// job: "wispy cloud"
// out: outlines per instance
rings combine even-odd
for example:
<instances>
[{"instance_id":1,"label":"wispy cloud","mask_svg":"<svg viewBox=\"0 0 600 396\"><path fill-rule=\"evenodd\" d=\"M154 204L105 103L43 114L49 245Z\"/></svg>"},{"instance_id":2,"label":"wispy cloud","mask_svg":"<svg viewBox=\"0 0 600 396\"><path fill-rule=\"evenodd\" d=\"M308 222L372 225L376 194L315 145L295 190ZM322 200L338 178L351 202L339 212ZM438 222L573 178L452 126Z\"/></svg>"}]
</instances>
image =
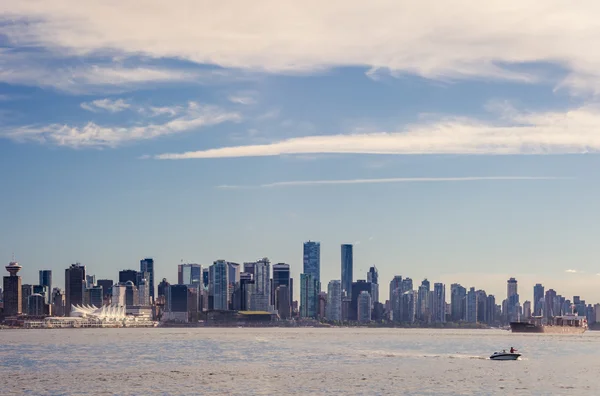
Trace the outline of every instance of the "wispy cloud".
<instances>
[{"instance_id":1,"label":"wispy cloud","mask_svg":"<svg viewBox=\"0 0 600 396\"><path fill-rule=\"evenodd\" d=\"M307 186L336 185L361 184L401 183L438 182L463 182L486 181L523 181L546 180L556 180L562 178L552 177L522 176L475 176L471 177L415 177L393 178L354 179L330 180L291 181L286 181L262 184L258 185L221 185L216 188L223 189L236 189L259 188L294 187Z\"/></svg>"},{"instance_id":2,"label":"wispy cloud","mask_svg":"<svg viewBox=\"0 0 600 396\"><path fill-rule=\"evenodd\" d=\"M26 126L0 130L0 136L20 142L31 141L75 148L92 147L100 148L105 147L114 147L134 141L151 139L168 135L192 131L200 128L225 122L236 122L241 120L241 115L234 112L229 112L214 106L206 106L193 102L189 102L182 115L163 123L148 123L143 125L125 126L104 126L91 122L81 126L74 126L58 124Z\"/></svg>"},{"instance_id":3,"label":"wispy cloud","mask_svg":"<svg viewBox=\"0 0 600 396\"><path fill-rule=\"evenodd\" d=\"M508 79L526 82L537 81L537 74L520 70L518 66L541 62L556 64L565 69L568 75L562 84L576 91L597 91L600 84L600 56L591 45L600 39L600 26L595 18L600 12L600 4L595 1L580 1L575 8L569 1L524 1L517 3L494 0L479 5L469 0L457 0L443 6L436 0L413 1L409 0L381 1L372 3L356 0L343 1L344 13L339 12L340 3L309 0L298 4L273 0L213 2L201 2L148 0L144 4L148 12L132 12L137 3L132 1L108 2L64 0L59 7L52 2L35 2L5 1L0 4L0 13L11 22L0 25L0 33L13 45L44 48L59 54L67 53L83 56L96 53L109 53L122 58L140 54L158 59L171 58L184 59L199 63L283 73L297 73L324 69L341 65L367 67L372 77L387 71L391 74L412 73L434 79L460 79L469 78Z\"/></svg>"},{"instance_id":4,"label":"wispy cloud","mask_svg":"<svg viewBox=\"0 0 600 396\"><path fill-rule=\"evenodd\" d=\"M120 112L127 109L131 107L131 105L122 99L113 100L107 99L101 99L95 100L91 102L84 102L79 105L84 109L92 112L107 111L113 113Z\"/></svg>"},{"instance_id":5,"label":"wispy cloud","mask_svg":"<svg viewBox=\"0 0 600 396\"><path fill-rule=\"evenodd\" d=\"M564 271L567 273L577 273L580 272L574 269L568 269Z\"/></svg>"},{"instance_id":6,"label":"wispy cloud","mask_svg":"<svg viewBox=\"0 0 600 396\"><path fill-rule=\"evenodd\" d=\"M460 154L493 154L497 155L518 154L558 154L600 152L600 106L594 104L563 112L524 112L512 114L504 114L497 123L485 122L473 119L456 117L423 122L419 124L406 126L403 130L396 132L326 135L292 138L267 144L228 147L181 153L169 153L157 155L156 159L181 159L274 156L297 154Z\"/></svg>"},{"instance_id":7,"label":"wispy cloud","mask_svg":"<svg viewBox=\"0 0 600 396\"><path fill-rule=\"evenodd\" d=\"M248 105L252 105L257 103L257 101L255 97L252 93L245 92L241 92L239 93L234 95L230 95L228 98L229 101L235 104Z\"/></svg>"}]
</instances>

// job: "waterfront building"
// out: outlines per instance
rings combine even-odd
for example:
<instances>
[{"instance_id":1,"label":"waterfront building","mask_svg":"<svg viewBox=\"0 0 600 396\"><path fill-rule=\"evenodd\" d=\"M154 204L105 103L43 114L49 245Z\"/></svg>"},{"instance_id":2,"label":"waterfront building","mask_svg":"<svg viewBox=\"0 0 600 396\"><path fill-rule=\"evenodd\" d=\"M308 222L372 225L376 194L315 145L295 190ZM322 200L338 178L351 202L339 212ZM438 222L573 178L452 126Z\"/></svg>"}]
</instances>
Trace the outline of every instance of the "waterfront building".
<instances>
[{"instance_id":1,"label":"waterfront building","mask_svg":"<svg viewBox=\"0 0 600 396\"><path fill-rule=\"evenodd\" d=\"M466 307L465 318L467 322L474 323L478 323L477 310L477 293L474 287L471 287L469 291L466 296Z\"/></svg>"},{"instance_id":2,"label":"waterfront building","mask_svg":"<svg viewBox=\"0 0 600 396\"><path fill-rule=\"evenodd\" d=\"M525 301L523 304L523 318L528 319L532 316L531 303L530 301Z\"/></svg>"},{"instance_id":3,"label":"waterfront building","mask_svg":"<svg viewBox=\"0 0 600 396\"><path fill-rule=\"evenodd\" d=\"M124 284L129 281L137 285L138 277L138 271L129 269L125 270L123 270L119 271L119 283Z\"/></svg>"},{"instance_id":4,"label":"waterfront building","mask_svg":"<svg viewBox=\"0 0 600 396\"><path fill-rule=\"evenodd\" d=\"M65 307L65 296L63 292L58 288L54 288L52 292L52 311L54 316L66 316Z\"/></svg>"},{"instance_id":5,"label":"waterfront building","mask_svg":"<svg viewBox=\"0 0 600 396\"><path fill-rule=\"evenodd\" d=\"M303 318L316 318L317 312L318 290L319 290L318 281L314 278L313 274L300 274L300 316Z\"/></svg>"},{"instance_id":6,"label":"waterfront building","mask_svg":"<svg viewBox=\"0 0 600 396\"><path fill-rule=\"evenodd\" d=\"M86 303L91 306L97 307L97 308L102 306L104 301L104 295L102 286L94 286L85 290L86 295Z\"/></svg>"},{"instance_id":7,"label":"waterfront building","mask_svg":"<svg viewBox=\"0 0 600 396\"><path fill-rule=\"evenodd\" d=\"M430 290L430 282L426 279L424 279L418 289L417 302L417 310L416 314L418 319L422 321L428 321L429 317L428 303L428 299Z\"/></svg>"},{"instance_id":8,"label":"waterfront building","mask_svg":"<svg viewBox=\"0 0 600 396\"><path fill-rule=\"evenodd\" d=\"M534 286L533 291L533 315L536 316L542 316L543 314L543 306L544 296L545 292L544 287L542 284L539 283Z\"/></svg>"},{"instance_id":9,"label":"waterfront building","mask_svg":"<svg viewBox=\"0 0 600 396\"><path fill-rule=\"evenodd\" d=\"M331 321L342 321L342 288L340 280L333 280L329 282L327 295L328 299L327 304L327 319Z\"/></svg>"},{"instance_id":10,"label":"waterfront building","mask_svg":"<svg viewBox=\"0 0 600 396\"><path fill-rule=\"evenodd\" d=\"M255 262L253 268L253 275L254 283L251 288L250 301L250 310L255 311L272 312L273 308L271 304L271 300L270 296L271 292L270 271L270 262L267 257Z\"/></svg>"},{"instance_id":11,"label":"waterfront building","mask_svg":"<svg viewBox=\"0 0 600 396\"><path fill-rule=\"evenodd\" d=\"M417 300L418 292L413 290L408 290L401 295L400 308L399 317L401 322L410 323L414 323L416 320Z\"/></svg>"},{"instance_id":12,"label":"waterfront building","mask_svg":"<svg viewBox=\"0 0 600 396\"><path fill-rule=\"evenodd\" d=\"M118 283L120 284L113 285L112 292L112 304L115 305L122 306L126 306L126 288L125 284L124 284Z\"/></svg>"},{"instance_id":13,"label":"waterfront building","mask_svg":"<svg viewBox=\"0 0 600 396\"><path fill-rule=\"evenodd\" d=\"M303 244L303 273L307 275L312 275L312 279L318 283L320 288L320 242L308 241Z\"/></svg>"},{"instance_id":14,"label":"waterfront building","mask_svg":"<svg viewBox=\"0 0 600 396\"><path fill-rule=\"evenodd\" d=\"M544 301L543 314L545 323L551 322L554 316L560 316L560 311L558 307L560 299L557 298L557 293L552 289L548 289L545 294Z\"/></svg>"},{"instance_id":15,"label":"waterfront building","mask_svg":"<svg viewBox=\"0 0 600 396\"><path fill-rule=\"evenodd\" d=\"M325 292L319 292L318 295L318 308L317 317L321 319L322 319L326 318L327 306L327 293Z\"/></svg>"},{"instance_id":16,"label":"waterfront building","mask_svg":"<svg viewBox=\"0 0 600 396\"><path fill-rule=\"evenodd\" d=\"M154 262L153 258L145 258L140 261L140 272L145 272L150 275L146 278L148 280L147 284L148 284L150 302L153 303L155 300L155 275Z\"/></svg>"},{"instance_id":17,"label":"waterfront building","mask_svg":"<svg viewBox=\"0 0 600 396\"><path fill-rule=\"evenodd\" d=\"M520 306L517 280L514 278L510 278L507 282L507 321L518 321L518 307Z\"/></svg>"},{"instance_id":18,"label":"waterfront building","mask_svg":"<svg viewBox=\"0 0 600 396\"><path fill-rule=\"evenodd\" d=\"M47 303L50 304L52 303L52 298L51 294L52 288L52 271L50 270L40 270L39 273L39 285L44 286L46 286L48 292L46 295Z\"/></svg>"},{"instance_id":19,"label":"waterfront building","mask_svg":"<svg viewBox=\"0 0 600 396\"><path fill-rule=\"evenodd\" d=\"M487 315L486 322L489 325L495 324L498 320L500 317L497 313L497 308L494 295L488 295L486 299L486 311Z\"/></svg>"},{"instance_id":20,"label":"waterfront building","mask_svg":"<svg viewBox=\"0 0 600 396\"><path fill-rule=\"evenodd\" d=\"M352 283L351 294L351 305L349 315L349 321L358 321L358 298L361 292L364 291L370 293L372 289L372 284L364 280L360 280Z\"/></svg>"},{"instance_id":21,"label":"waterfront building","mask_svg":"<svg viewBox=\"0 0 600 396\"><path fill-rule=\"evenodd\" d=\"M9 272L9 276L5 276L3 279L3 297L4 315L8 317L11 316L15 316L23 312L22 307L22 291L21 278L18 274L22 267L13 259L5 268Z\"/></svg>"},{"instance_id":22,"label":"waterfront building","mask_svg":"<svg viewBox=\"0 0 600 396\"><path fill-rule=\"evenodd\" d=\"M114 283L113 280L105 279L98 279L97 281L97 285L102 287L103 291L103 304L107 305L110 304L112 295L112 288Z\"/></svg>"},{"instance_id":23,"label":"waterfront building","mask_svg":"<svg viewBox=\"0 0 600 396\"><path fill-rule=\"evenodd\" d=\"M166 278L163 278L161 282L158 285L158 294L157 292L158 297L164 299L167 293L167 289L170 285Z\"/></svg>"},{"instance_id":24,"label":"waterfront building","mask_svg":"<svg viewBox=\"0 0 600 396\"><path fill-rule=\"evenodd\" d=\"M168 285L166 292L166 298L165 311L161 320L168 321L188 322L189 318L188 311L188 285ZM219 269L224 266L218 266Z\"/></svg>"},{"instance_id":25,"label":"waterfront building","mask_svg":"<svg viewBox=\"0 0 600 396\"><path fill-rule=\"evenodd\" d=\"M229 304L228 297L229 299L228 287L229 283L228 278L229 273L227 263L225 260L217 260L210 268L210 274L211 276L209 285L212 285L213 306L212 310L229 310Z\"/></svg>"},{"instance_id":26,"label":"waterfront building","mask_svg":"<svg viewBox=\"0 0 600 396\"><path fill-rule=\"evenodd\" d=\"M45 310L46 300L45 296L38 293L34 293L28 297L28 309L27 314L30 316L44 316Z\"/></svg>"},{"instance_id":27,"label":"waterfront building","mask_svg":"<svg viewBox=\"0 0 600 396\"><path fill-rule=\"evenodd\" d=\"M350 297L352 295L353 273L353 245L349 244L341 244L341 271L342 293L346 296Z\"/></svg>"},{"instance_id":28,"label":"waterfront building","mask_svg":"<svg viewBox=\"0 0 600 396\"><path fill-rule=\"evenodd\" d=\"M389 310L393 311L394 291L398 289L401 295L402 291L402 276L398 275L395 275L390 283L389 290L389 299L390 305L393 307Z\"/></svg>"},{"instance_id":29,"label":"waterfront building","mask_svg":"<svg viewBox=\"0 0 600 396\"><path fill-rule=\"evenodd\" d=\"M367 291L361 291L358 297L357 306L357 311L358 321L361 323L367 323L371 321L372 309L371 294Z\"/></svg>"},{"instance_id":30,"label":"waterfront building","mask_svg":"<svg viewBox=\"0 0 600 396\"><path fill-rule=\"evenodd\" d=\"M488 323L487 300L487 295L485 291L483 290L478 290L476 291L477 297L477 316L478 322L487 323Z\"/></svg>"}]
</instances>

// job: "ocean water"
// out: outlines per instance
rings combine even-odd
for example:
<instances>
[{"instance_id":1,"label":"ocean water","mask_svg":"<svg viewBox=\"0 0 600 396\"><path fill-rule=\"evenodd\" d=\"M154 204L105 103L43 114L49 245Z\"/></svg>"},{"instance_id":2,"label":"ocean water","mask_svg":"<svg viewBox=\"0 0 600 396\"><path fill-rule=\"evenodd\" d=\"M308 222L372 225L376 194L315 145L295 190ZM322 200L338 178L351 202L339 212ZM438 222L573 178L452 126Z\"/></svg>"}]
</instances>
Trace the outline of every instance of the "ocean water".
<instances>
[{"instance_id":1,"label":"ocean water","mask_svg":"<svg viewBox=\"0 0 600 396\"><path fill-rule=\"evenodd\" d=\"M96 329L0 330L0 395L56 395L79 394L102 395L222 395L322 394L327 395L541 395L600 394L600 333L588 332L582 335L551 335L517 334L499 330L362 329L356 328L319 329L315 328L288 329L281 328L210 328L176 329L157 328L153 329ZM487 358L494 350L516 347L524 355L520 361L491 361Z\"/></svg>"}]
</instances>

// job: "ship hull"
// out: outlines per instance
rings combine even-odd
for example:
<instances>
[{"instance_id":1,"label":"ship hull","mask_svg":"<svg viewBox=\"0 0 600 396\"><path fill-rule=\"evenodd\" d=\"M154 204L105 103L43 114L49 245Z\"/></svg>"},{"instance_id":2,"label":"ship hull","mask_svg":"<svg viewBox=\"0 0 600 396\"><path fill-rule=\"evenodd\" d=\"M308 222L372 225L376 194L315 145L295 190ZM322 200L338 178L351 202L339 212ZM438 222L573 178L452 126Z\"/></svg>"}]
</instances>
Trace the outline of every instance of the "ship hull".
<instances>
[{"instance_id":1,"label":"ship hull","mask_svg":"<svg viewBox=\"0 0 600 396\"><path fill-rule=\"evenodd\" d=\"M578 326L567 326L545 325L537 325L528 323L518 322L510 322L511 332L518 333L536 333L559 334L581 334L585 332L587 328Z\"/></svg>"}]
</instances>

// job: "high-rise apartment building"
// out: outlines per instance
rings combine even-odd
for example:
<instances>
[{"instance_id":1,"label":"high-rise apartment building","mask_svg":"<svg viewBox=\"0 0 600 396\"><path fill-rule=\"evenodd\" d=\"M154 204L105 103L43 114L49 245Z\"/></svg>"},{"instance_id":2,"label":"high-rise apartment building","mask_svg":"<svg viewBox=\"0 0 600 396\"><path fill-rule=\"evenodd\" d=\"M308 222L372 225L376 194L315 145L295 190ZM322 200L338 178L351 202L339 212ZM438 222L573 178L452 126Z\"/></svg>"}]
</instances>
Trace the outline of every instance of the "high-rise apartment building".
<instances>
[{"instance_id":1,"label":"high-rise apartment building","mask_svg":"<svg viewBox=\"0 0 600 396\"><path fill-rule=\"evenodd\" d=\"M329 282L327 296L328 300L327 305L327 312L326 316L328 320L333 321L342 321L342 295L341 280L333 280Z\"/></svg>"},{"instance_id":2,"label":"high-rise apartment building","mask_svg":"<svg viewBox=\"0 0 600 396\"><path fill-rule=\"evenodd\" d=\"M303 318L316 318L317 314L318 290L318 286L319 282L314 278L313 274L300 274L300 316Z\"/></svg>"},{"instance_id":3,"label":"high-rise apartment building","mask_svg":"<svg viewBox=\"0 0 600 396\"><path fill-rule=\"evenodd\" d=\"M271 303L270 261L266 258L264 258L255 262L253 268L253 275L254 283L251 288L250 301L250 310L255 311L262 311L271 312L273 309Z\"/></svg>"},{"instance_id":4,"label":"high-rise apartment building","mask_svg":"<svg viewBox=\"0 0 600 396\"><path fill-rule=\"evenodd\" d=\"M466 320L466 302L467 290L462 285L458 284L451 284L451 305L450 309L451 313L451 321L457 321Z\"/></svg>"},{"instance_id":5,"label":"high-rise apartment building","mask_svg":"<svg viewBox=\"0 0 600 396\"><path fill-rule=\"evenodd\" d=\"M27 284L23 284L21 287L21 296L22 302L21 304L23 313L27 314L29 311L28 302L29 304L29 297L34 294L34 285Z\"/></svg>"},{"instance_id":6,"label":"high-rise apartment building","mask_svg":"<svg viewBox=\"0 0 600 396\"><path fill-rule=\"evenodd\" d=\"M224 260L217 260L210 268L210 275L211 273L210 284L212 285L213 305L213 310L229 310L229 303L228 299L229 295L228 290L229 283L228 276L229 274L227 262Z\"/></svg>"},{"instance_id":7,"label":"high-rise apartment building","mask_svg":"<svg viewBox=\"0 0 600 396\"><path fill-rule=\"evenodd\" d=\"M48 292L46 296L47 301L48 305L52 303L52 271L50 270L40 270L39 273L39 285L48 287L47 288Z\"/></svg>"},{"instance_id":8,"label":"high-rise apartment building","mask_svg":"<svg viewBox=\"0 0 600 396\"><path fill-rule=\"evenodd\" d=\"M358 321L358 298L361 292L364 291L370 293L372 289L372 284L364 280L360 280L352 283L351 294L350 293L351 298L351 302L349 314L349 321Z\"/></svg>"},{"instance_id":9,"label":"high-rise apartment building","mask_svg":"<svg viewBox=\"0 0 600 396\"><path fill-rule=\"evenodd\" d=\"M86 268L79 263L75 263L65 270L65 309L66 311L65 316L69 316L73 305L82 305L84 301L84 293L86 282Z\"/></svg>"},{"instance_id":10,"label":"high-rise apartment building","mask_svg":"<svg viewBox=\"0 0 600 396\"><path fill-rule=\"evenodd\" d=\"M290 274L291 273L289 264L282 263L278 263L273 265L273 290L276 291L279 287L284 286L286 287L286 292L291 293L290 282L291 279ZM287 297L290 304L290 310L292 298L291 294ZM275 295L272 299L276 297Z\"/></svg>"},{"instance_id":11,"label":"high-rise apartment building","mask_svg":"<svg viewBox=\"0 0 600 396\"><path fill-rule=\"evenodd\" d=\"M303 248L303 273L312 275L313 279L320 284L320 242L309 241L304 243Z\"/></svg>"},{"instance_id":12,"label":"high-rise apartment building","mask_svg":"<svg viewBox=\"0 0 600 396\"><path fill-rule=\"evenodd\" d=\"M342 293L346 296L350 297L352 294L353 272L353 245L349 244L342 244L341 247L341 271Z\"/></svg>"},{"instance_id":13,"label":"high-rise apartment building","mask_svg":"<svg viewBox=\"0 0 600 396\"><path fill-rule=\"evenodd\" d=\"M510 278L507 282L507 321L518 321L519 307L520 306L519 301L518 286L516 278Z\"/></svg>"},{"instance_id":14,"label":"high-rise apartment building","mask_svg":"<svg viewBox=\"0 0 600 396\"><path fill-rule=\"evenodd\" d=\"M543 314L543 306L545 290L543 285L538 283L534 286L533 291L533 315L536 316L542 316Z\"/></svg>"},{"instance_id":15,"label":"high-rise apartment building","mask_svg":"<svg viewBox=\"0 0 600 396\"><path fill-rule=\"evenodd\" d=\"M129 281L130 281L135 284L137 284L138 278L138 271L129 269L125 270L123 270L119 271L119 283L124 284Z\"/></svg>"},{"instance_id":16,"label":"high-rise apartment building","mask_svg":"<svg viewBox=\"0 0 600 396\"><path fill-rule=\"evenodd\" d=\"M151 258L145 258L140 261L140 272L147 272L149 275L149 285L148 285L151 302L154 302L155 298L155 277L154 260Z\"/></svg>"},{"instance_id":17,"label":"high-rise apartment building","mask_svg":"<svg viewBox=\"0 0 600 396\"><path fill-rule=\"evenodd\" d=\"M358 297L357 304L357 318L360 323L367 323L371 321L372 309L372 305L371 296L368 291L361 291Z\"/></svg>"},{"instance_id":18,"label":"high-rise apartment building","mask_svg":"<svg viewBox=\"0 0 600 396\"><path fill-rule=\"evenodd\" d=\"M477 310L477 293L474 287L471 287L469 291L466 296L466 311L465 313L466 321L472 323L478 323Z\"/></svg>"},{"instance_id":19,"label":"high-rise apartment building","mask_svg":"<svg viewBox=\"0 0 600 396\"><path fill-rule=\"evenodd\" d=\"M433 302L432 306L433 310L432 314L432 318L434 322L442 323L446 322L446 308L445 285L442 283L435 283L433 293Z\"/></svg>"},{"instance_id":20,"label":"high-rise apartment building","mask_svg":"<svg viewBox=\"0 0 600 396\"><path fill-rule=\"evenodd\" d=\"M178 284L189 285L200 285L202 282L202 269L201 265L197 264L178 264Z\"/></svg>"},{"instance_id":21,"label":"high-rise apartment building","mask_svg":"<svg viewBox=\"0 0 600 396\"><path fill-rule=\"evenodd\" d=\"M370 282L372 286L372 289L370 293L371 294L372 302L373 304L378 303L379 303L379 294L378 273L377 269L375 266L371 266L367 275L367 282Z\"/></svg>"}]
</instances>

